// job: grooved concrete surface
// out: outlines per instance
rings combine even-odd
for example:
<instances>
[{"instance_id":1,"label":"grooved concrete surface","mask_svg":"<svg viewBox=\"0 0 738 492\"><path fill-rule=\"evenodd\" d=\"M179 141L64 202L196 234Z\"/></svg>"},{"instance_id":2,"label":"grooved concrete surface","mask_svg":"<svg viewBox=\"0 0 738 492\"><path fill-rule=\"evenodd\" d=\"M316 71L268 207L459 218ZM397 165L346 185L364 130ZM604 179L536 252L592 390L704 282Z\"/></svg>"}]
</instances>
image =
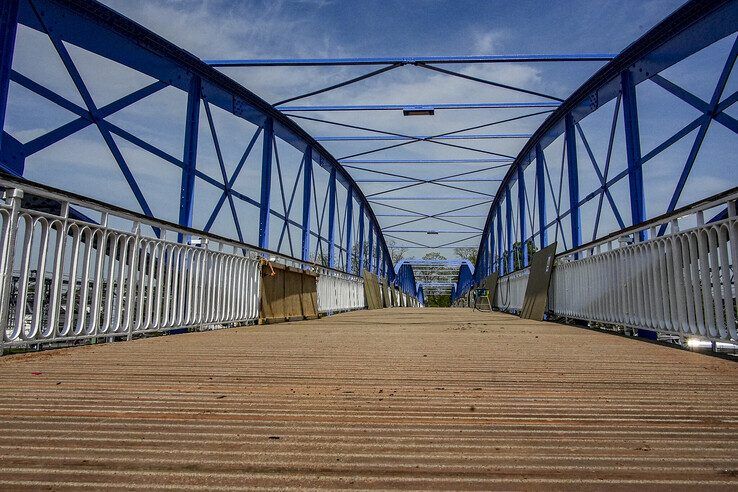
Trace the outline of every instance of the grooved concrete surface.
<instances>
[{"instance_id":1,"label":"grooved concrete surface","mask_svg":"<svg viewBox=\"0 0 738 492\"><path fill-rule=\"evenodd\" d=\"M265 488L562 489L631 490L645 485L657 489L738 489L738 367L736 363L587 330L462 309L396 309L356 312L313 321L170 336L0 358L0 489L47 489L112 488L227 490Z\"/></svg>"}]
</instances>

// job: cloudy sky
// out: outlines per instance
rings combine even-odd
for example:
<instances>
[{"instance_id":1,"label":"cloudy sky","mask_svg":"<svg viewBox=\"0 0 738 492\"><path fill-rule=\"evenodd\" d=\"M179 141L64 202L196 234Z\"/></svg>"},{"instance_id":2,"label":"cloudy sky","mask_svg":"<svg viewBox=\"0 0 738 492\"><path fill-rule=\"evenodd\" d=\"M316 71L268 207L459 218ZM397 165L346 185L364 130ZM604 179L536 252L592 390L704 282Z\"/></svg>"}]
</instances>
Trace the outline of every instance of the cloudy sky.
<instances>
[{"instance_id":1,"label":"cloudy sky","mask_svg":"<svg viewBox=\"0 0 738 492\"><path fill-rule=\"evenodd\" d=\"M298 58L545 53L618 53L682 3L674 0L580 1L343 1L338 0L250 1L173 1L103 0L109 6L201 58ZM477 246L476 229L482 226L489 206L482 202L494 195L506 168L497 164L363 164L354 164L351 172L367 195L412 183L412 179L431 179L474 172L454 179L476 179L449 184L471 192L428 183L384 195L374 207L385 231L400 244L438 245L468 238L457 245ZM477 103L498 102L543 102L545 98L487 86L411 66L400 68L347 87L298 101L300 105ZM440 110L432 117L405 117L394 111L292 113L297 115L411 135L433 135L533 113L532 109ZM58 172L48 161L64 162L65 169L80 165L80 148L100 162L112 159L93 129L80 133L76 145L58 148L27 164L28 173L67 187L136 208L114 168L97 171L91 189L68 172ZM602 62L443 66L466 74L565 98L601 66ZM378 67L274 68L226 68L221 70L272 104L371 71ZM171 155L181 156L183 95L164 92L115 116L117 124L164 147ZM367 159L475 159L518 155L525 138L452 141L477 150L421 142L363 156ZM80 101L62 68L40 33L21 28L14 69L32 78L45 80L72 101ZM157 164L139 148L123 149L157 215L175 219L179 170ZM140 74L128 74L82 50L70 46L70 52L97 99L108 102L151 81ZM695 116L694 110L674 108L667 103L668 108L640 115L650 134L643 138L644 154ZM27 120L28 105L10 102L8 128L23 143L68 120L48 113L45 126ZM232 170L253 131L232 125L213 111L227 168ZM650 216L663 212L679 166L653 166L654 200ZM582 124L602 168L612 108ZM690 70L675 68L670 76L708 101L715 76L695 76ZM545 118L543 114L466 133L531 134ZM295 120L315 137L366 136L372 133L301 119ZM394 142L363 141L322 143L338 159L374 149ZM194 224L203 227L220 195L216 190L200 187ZM253 152L243 171L243 193L258 199L258 152ZM436 213L477 203L449 222L431 219L398 225L414 212ZM211 176L220 177L212 143L201 142L197 165ZM299 164L299 156L281 148L287 202ZM561 145L546 150L554 191L560 185ZM730 38L702 57L719 74ZM703 172L698 188L704 192L726 188L719 173ZM212 230L233 236L232 220L225 206ZM629 217L627 186L612 190L623 217ZM599 233L616 228L614 216L606 204ZM583 179L582 196L598 186L590 166ZM252 223L256 208L246 206L238 210L242 221ZM663 103L662 89L642 88L648 97ZM297 221L301 213L299 190L289 215ZM591 222L597 205L595 199L591 211L583 210L583 220ZM625 161L615 156L611 175L620 170ZM433 201L383 200L390 197L438 199ZM210 134L205 116L201 114L201 135ZM427 249L410 249L409 255L423 255ZM552 211L558 191L547 197ZM673 151L687 153L690 141ZM16 88L16 99L23 102L26 95ZM426 231L447 231L440 235L427 236ZM316 175L319 196L323 178ZM443 197L464 197L454 201L443 201ZM392 229L420 231L392 233Z\"/></svg>"}]
</instances>

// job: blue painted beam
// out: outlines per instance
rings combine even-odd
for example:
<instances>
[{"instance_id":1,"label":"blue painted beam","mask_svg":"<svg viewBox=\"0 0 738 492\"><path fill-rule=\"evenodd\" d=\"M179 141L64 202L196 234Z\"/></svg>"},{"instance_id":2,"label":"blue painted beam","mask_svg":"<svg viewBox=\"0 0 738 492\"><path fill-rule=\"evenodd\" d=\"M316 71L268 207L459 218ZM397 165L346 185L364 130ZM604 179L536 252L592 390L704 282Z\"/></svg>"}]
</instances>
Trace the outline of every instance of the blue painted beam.
<instances>
[{"instance_id":1,"label":"blue painted beam","mask_svg":"<svg viewBox=\"0 0 738 492\"><path fill-rule=\"evenodd\" d=\"M548 235L546 225L547 216L546 205L545 167L545 157L539 143L535 148L536 176L536 184L538 209L539 242L540 250L548 245Z\"/></svg>"},{"instance_id":2,"label":"blue painted beam","mask_svg":"<svg viewBox=\"0 0 738 492\"><path fill-rule=\"evenodd\" d=\"M312 146L307 146L305 151L303 171L303 206L302 229L302 248L301 259L308 262L310 258L310 237L312 196L312 173L313 167L312 150Z\"/></svg>"},{"instance_id":3,"label":"blue painted beam","mask_svg":"<svg viewBox=\"0 0 738 492\"><path fill-rule=\"evenodd\" d=\"M500 204L496 209L497 251L498 271L500 275L504 274L505 268L503 257L503 236L501 206Z\"/></svg>"},{"instance_id":4,"label":"blue painted beam","mask_svg":"<svg viewBox=\"0 0 738 492\"><path fill-rule=\"evenodd\" d=\"M186 227L192 227L192 213L194 201L194 189L196 166L199 123L201 88L201 78L193 75L191 79L187 103L183 157L183 164L181 176L181 185L179 219L179 224ZM179 234L179 240L182 242L183 236Z\"/></svg>"},{"instance_id":5,"label":"blue painted beam","mask_svg":"<svg viewBox=\"0 0 738 492\"><path fill-rule=\"evenodd\" d=\"M10 77L11 72L17 28L18 10L18 0L3 0L0 6L0 156L3 156L3 134L9 89Z\"/></svg>"},{"instance_id":6,"label":"blue painted beam","mask_svg":"<svg viewBox=\"0 0 738 492\"><path fill-rule=\"evenodd\" d=\"M513 252L514 244L513 228L512 215L512 200L509 186L505 188L505 226L507 257L507 273L515 271L514 264L514 250Z\"/></svg>"},{"instance_id":7,"label":"blue painted beam","mask_svg":"<svg viewBox=\"0 0 738 492\"><path fill-rule=\"evenodd\" d=\"M359 225L358 223L359 231L359 238L358 257L359 261L358 268L358 275L362 275L364 270L365 262L365 255L364 251L365 239L365 215L364 204L361 202L359 202Z\"/></svg>"},{"instance_id":8,"label":"blue painted beam","mask_svg":"<svg viewBox=\"0 0 738 492\"><path fill-rule=\"evenodd\" d=\"M519 234L519 238L521 246L522 266L524 268L528 266L528 253L526 245L527 236L526 225L526 192L524 172L523 167L518 167L517 173L518 193L518 214Z\"/></svg>"},{"instance_id":9,"label":"blue painted beam","mask_svg":"<svg viewBox=\"0 0 738 492\"><path fill-rule=\"evenodd\" d=\"M558 62L607 61L612 59L617 55L606 53L582 53L578 54L521 54L454 56L416 56L394 57L363 57L341 58L311 58L301 59L297 58L265 59L236 59L204 60L209 65L215 67L296 66L335 66L358 65L386 65L399 64L403 65L423 63L444 64L502 63Z\"/></svg>"},{"instance_id":10,"label":"blue painted beam","mask_svg":"<svg viewBox=\"0 0 738 492\"><path fill-rule=\"evenodd\" d=\"M479 158L475 159L346 159L339 161L343 164L454 164L458 163L469 164L500 163L509 163L513 162L513 159L503 158Z\"/></svg>"},{"instance_id":11,"label":"blue painted beam","mask_svg":"<svg viewBox=\"0 0 738 492\"><path fill-rule=\"evenodd\" d=\"M353 273L353 259L352 255L353 237L353 187L349 187L347 191L347 197L345 210L346 224L346 257L345 270L349 273Z\"/></svg>"},{"instance_id":12,"label":"blue painted beam","mask_svg":"<svg viewBox=\"0 0 738 492\"><path fill-rule=\"evenodd\" d=\"M641 163L641 153L637 107L636 87L630 70L624 70L621 75L622 98L625 137L629 182L632 225L637 225L645 221L646 217L643 177ZM647 231L640 231L639 235L641 242L647 238Z\"/></svg>"},{"instance_id":13,"label":"blue painted beam","mask_svg":"<svg viewBox=\"0 0 738 492\"><path fill-rule=\"evenodd\" d=\"M465 134L441 136L427 135L413 135L409 136L391 135L374 135L352 136L318 136L314 137L316 141L322 141L326 142L331 141L403 141L426 140L434 140L438 141L445 140L475 140L498 139L529 139L533 134L525 133L511 133L509 134Z\"/></svg>"},{"instance_id":14,"label":"blue painted beam","mask_svg":"<svg viewBox=\"0 0 738 492\"><path fill-rule=\"evenodd\" d=\"M412 179L398 178L394 179L390 178L383 179L356 179L355 183L409 183L418 182L418 179ZM499 182L503 179L471 179L446 178L431 180L429 182L437 183L444 182Z\"/></svg>"},{"instance_id":15,"label":"blue painted beam","mask_svg":"<svg viewBox=\"0 0 738 492\"><path fill-rule=\"evenodd\" d=\"M273 122L273 118L267 118L264 125L263 136L263 145L261 177L260 213L259 232L259 247L265 249L269 249L269 230L270 208L271 185L272 169L273 141L274 137Z\"/></svg>"},{"instance_id":16,"label":"blue painted beam","mask_svg":"<svg viewBox=\"0 0 738 492\"><path fill-rule=\"evenodd\" d=\"M329 218L328 243L328 259L329 267L334 268L335 264L335 226L336 222L335 218L336 204L336 168L331 168L329 181L328 184Z\"/></svg>"},{"instance_id":17,"label":"blue painted beam","mask_svg":"<svg viewBox=\"0 0 738 492\"><path fill-rule=\"evenodd\" d=\"M491 201L488 197L462 196L443 196L439 197L427 196L414 196L412 197L373 197L368 199L369 202L386 201L403 200L432 201L437 201L442 200L446 201L451 200L474 201L490 202Z\"/></svg>"},{"instance_id":18,"label":"blue painted beam","mask_svg":"<svg viewBox=\"0 0 738 492\"><path fill-rule=\"evenodd\" d=\"M565 117L565 134L569 196L572 244L571 247L576 248L582 244L580 206L578 170L576 146L576 137L573 118L570 112Z\"/></svg>"},{"instance_id":19,"label":"blue painted beam","mask_svg":"<svg viewBox=\"0 0 738 492\"><path fill-rule=\"evenodd\" d=\"M495 103L437 104L411 105L409 104L385 104L363 105L313 105L291 106L287 105L277 106L277 109L283 112L314 112L318 111L325 112L362 111L387 111L440 110L461 110L484 109L512 109L535 108L556 108L560 104L556 102L497 102Z\"/></svg>"},{"instance_id":20,"label":"blue painted beam","mask_svg":"<svg viewBox=\"0 0 738 492\"><path fill-rule=\"evenodd\" d=\"M374 271L373 268L374 262L373 264L374 244L374 224L372 220L369 220L368 231L368 238L367 265L367 271Z\"/></svg>"}]
</instances>

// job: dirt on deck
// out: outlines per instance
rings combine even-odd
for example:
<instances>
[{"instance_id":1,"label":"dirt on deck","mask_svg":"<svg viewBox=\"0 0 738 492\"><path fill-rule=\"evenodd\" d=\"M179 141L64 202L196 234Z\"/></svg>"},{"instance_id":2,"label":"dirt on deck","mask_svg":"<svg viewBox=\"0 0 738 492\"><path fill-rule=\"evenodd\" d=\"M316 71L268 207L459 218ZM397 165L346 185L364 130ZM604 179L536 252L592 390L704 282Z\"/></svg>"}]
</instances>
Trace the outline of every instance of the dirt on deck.
<instances>
[{"instance_id":1,"label":"dirt on deck","mask_svg":"<svg viewBox=\"0 0 738 492\"><path fill-rule=\"evenodd\" d=\"M657 489L738 489L738 363L575 327L521 320L508 315L459 309L396 309L362 311L311 321L187 334L0 357L0 489L44 489L115 488L227 490L265 487L463 489L630 489L646 486Z\"/></svg>"}]
</instances>

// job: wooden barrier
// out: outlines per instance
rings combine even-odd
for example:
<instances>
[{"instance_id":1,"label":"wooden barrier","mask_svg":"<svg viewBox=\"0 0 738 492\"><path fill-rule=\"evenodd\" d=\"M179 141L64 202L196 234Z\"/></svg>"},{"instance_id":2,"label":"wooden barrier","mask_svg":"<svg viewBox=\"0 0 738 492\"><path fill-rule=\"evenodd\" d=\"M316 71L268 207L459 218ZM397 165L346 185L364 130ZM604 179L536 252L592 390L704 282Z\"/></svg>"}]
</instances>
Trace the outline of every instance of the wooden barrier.
<instances>
[{"instance_id":1,"label":"wooden barrier","mask_svg":"<svg viewBox=\"0 0 738 492\"><path fill-rule=\"evenodd\" d=\"M318 317L317 300L317 277L314 273L299 269L282 265L263 262L261 273L261 284L260 323L273 323L306 319L314 319Z\"/></svg>"},{"instance_id":2,"label":"wooden barrier","mask_svg":"<svg viewBox=\"0 0 738 492\"><path fill-rule=\"evenodd\" d=\"M377 276L370 272L364 270L363 274L365 295L368 309L379 309L383 308L383 304L379 280Z\"/></svg>"}]
</instances>

